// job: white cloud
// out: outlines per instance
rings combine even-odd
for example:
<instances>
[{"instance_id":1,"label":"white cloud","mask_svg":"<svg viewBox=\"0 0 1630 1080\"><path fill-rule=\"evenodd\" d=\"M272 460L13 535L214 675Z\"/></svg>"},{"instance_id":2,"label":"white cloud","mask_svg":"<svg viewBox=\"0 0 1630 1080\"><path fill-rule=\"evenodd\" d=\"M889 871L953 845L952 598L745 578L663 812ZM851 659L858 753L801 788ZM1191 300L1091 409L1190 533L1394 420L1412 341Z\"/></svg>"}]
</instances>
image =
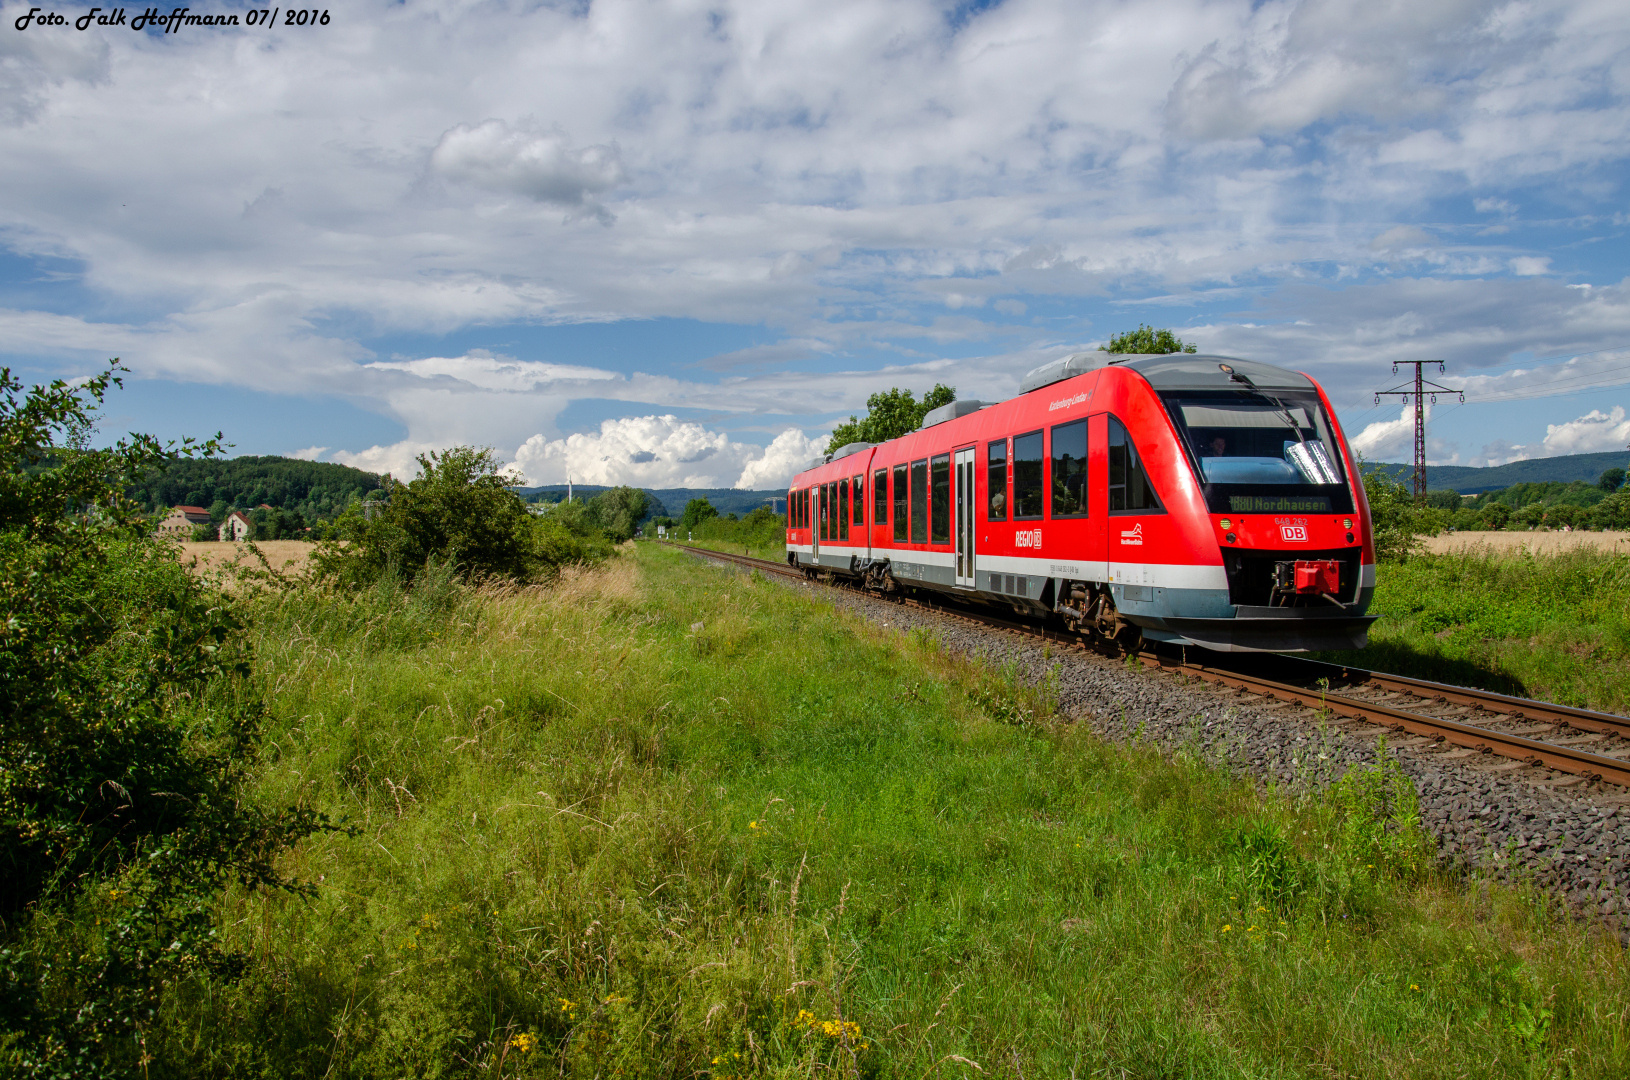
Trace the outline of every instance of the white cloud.
<instances>
[{"instance_id":1,"label":"white cloud","mask_svg":"<svg viewBox=\"0 0 1630 1080\"><path fill-rule=\"evenodd\" d=\"M1398 419L1369 423L1357 436L1350 436L1350 443L1354 451L1372 461L1381 461L1395 458L1412 460L1414 451L1414 410L1412 405L1404 406Z\"/></svg>"},{"instance_id":2,"label":"white cloud","mask_svg":"<svg viewBox=\"0 0 1630 1080\"><path fill-rule=\"evenodd\" d=\"M602 421L599 433L579 433L551 441L540 434L527 440L516 453L515 465L533 485L566 482L613 485L626 484L650 488L685 487L780 488L825 445L825 435L812 440L794 428L782 432L765 448L731 440L728 435L669 415L652 415Z\"/></svg>"},{"instance_id":3,"label":"white cloud","mask_svg":"<svg viewBox=\"0 0 1630 1080\"><path fill-rule=\"evenodd\" d=\"M1373 251L1394 251L1435 246L1437 242L1428 232L1416 226L1400 225L1391 228L1377 236L1369 245Z\"/></svg>"},{"instance_id":4,"label":"white cloud","mask_svg":"<svg viewBox=\"0 0 1630 1080\"><path fill-rule=\"evenodd\" d=\"M824 453L829 433L811 439L798 429L789 429L780 433L766 446L762 456L747 463L733 486L746 489L763 490L786 487L793 475L802 470L818 455Z\"/></svg>"},{"instance_id":5,"label":"white cloud","mask_svg":"<svg viewBox=\"0 0 1630 1080\"><path fill-rule=\"evenodd\" d=\"M1630 446L1630 421L1626 417L1626 408L1614 405L1608 413L1593 409L1587 414L1562 424L1548 425L1543 444L1548 456L1623 450Z\"/></svg>"},{"instance_id":6,"label":"white cloud","mask_svg":"<svg viewBox=\"0 0 1630 1080\"><path fill-rule=\"evenodd\" d=\"M525 126L513 127L501 120L491 119L475 125L458 125L444 133L429 158L432 171L448 179L467 183L496 192L521 195L532 200L568 207L587 207L606 224L611 224L611 214L587 198L611 189L625 178L619 152L615 146L593 146L574 150L562 131L534 132Z\"/></svg>"},{"instance_id":7,"label":"white cloud","mask_svg":"<svg viewBox=\"0 0 1630 1080\"><path fill-rule=\"evenodd\" d=\"M369 472L391 474L395 479L405 481L411 480L419 474L418 456L443 449L446 445L410 440L406 440L390 445L375 445L359 452L335 451L331 456L336 462Z\"/></svg>"},{"instance_id":8,"label":"white cloud","mask_svg":"<svg viewBox=\"0 0 1630 1080\"><path fill-rule=\"evenodd\" d=\"M331 448L328 447L314 445L294 452L291 456L297 460L314 461L320 460L321 456Z\"/></svg>"},{"instance_id":9,"label":"white cloud","mask_svg":"<svg viewBox=\"0 0 1630 1080\"><path fill-rule=\"evenodd\" d=\"M1519 276L1536 276L1550 273L1550 265L1552 261L1550 257L1521 256L1511 258L1509 262L1512 272Z\"/></svg>"}]
</instances>

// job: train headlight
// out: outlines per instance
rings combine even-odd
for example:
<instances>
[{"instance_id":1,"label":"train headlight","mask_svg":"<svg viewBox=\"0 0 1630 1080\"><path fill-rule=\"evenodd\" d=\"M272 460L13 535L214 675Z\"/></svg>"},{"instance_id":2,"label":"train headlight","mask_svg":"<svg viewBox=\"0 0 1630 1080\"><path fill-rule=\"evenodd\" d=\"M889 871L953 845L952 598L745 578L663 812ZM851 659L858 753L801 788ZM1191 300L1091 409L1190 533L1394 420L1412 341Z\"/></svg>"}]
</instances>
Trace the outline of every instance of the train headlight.
<instances>
[{"instance_id":1,"label":"train headlight","mask_svg":"<svg viewBox=\"0 0 1630 1080\"><path fill-rule=\"evenodd\" d=\"M1221 519L1219 524L1225 531L1231 529L1231 520L1228 518Z\"/></svg>"},{"instance_id":2,"label":"train headlight","mask_svg":"<svg viewBox=\"0 0 1630 1080\"><path fill-rule=\"evenodd\" d=\"M1342 523L1343 528L1349 530L1353 528L1353 523L1351 519L1344 519Z\"/></svg>"}]
</instances>

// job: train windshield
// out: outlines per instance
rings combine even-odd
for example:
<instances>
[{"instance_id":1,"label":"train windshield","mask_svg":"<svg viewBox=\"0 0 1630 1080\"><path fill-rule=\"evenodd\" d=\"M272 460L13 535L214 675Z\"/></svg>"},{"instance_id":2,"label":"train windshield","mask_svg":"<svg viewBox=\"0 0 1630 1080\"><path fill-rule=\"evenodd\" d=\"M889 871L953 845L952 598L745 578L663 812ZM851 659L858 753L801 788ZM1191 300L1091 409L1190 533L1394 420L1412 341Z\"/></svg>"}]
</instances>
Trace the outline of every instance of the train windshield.
<instances>
[{"instance_id":1,"label":"train windshield","mask_svg":"<svg viewBox=\"0 0 1630 1080\"><path fill-rule=\"evenodd\" d=\"M1211 391L1171 391L1161 395L1205 491L1210 510L1215 513L1306 513L1351 512L1352 506L1341 456L1331 423L1315 392L1250 389Z\"/></svg>"}]
</instances>

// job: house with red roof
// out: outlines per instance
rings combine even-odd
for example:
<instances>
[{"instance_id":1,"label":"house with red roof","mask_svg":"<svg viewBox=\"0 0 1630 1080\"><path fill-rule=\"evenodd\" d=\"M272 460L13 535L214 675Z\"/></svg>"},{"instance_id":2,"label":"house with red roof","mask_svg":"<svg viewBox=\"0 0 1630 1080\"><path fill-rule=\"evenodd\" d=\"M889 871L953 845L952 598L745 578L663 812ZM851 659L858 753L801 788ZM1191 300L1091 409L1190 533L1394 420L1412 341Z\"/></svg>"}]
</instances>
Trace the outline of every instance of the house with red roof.
<instances>
[{"instance_id":1,"label":"house with red roof","mask_svg":"<svg viewBox=\"0 0 1630 1080\"><path fill-rule=\"evenodd\" d=\"M247 539L253 531L253 524L251 520L243 511L234 510L227 517L221 527L221 539L237 542Z\"/></svg>"}]
</instances>

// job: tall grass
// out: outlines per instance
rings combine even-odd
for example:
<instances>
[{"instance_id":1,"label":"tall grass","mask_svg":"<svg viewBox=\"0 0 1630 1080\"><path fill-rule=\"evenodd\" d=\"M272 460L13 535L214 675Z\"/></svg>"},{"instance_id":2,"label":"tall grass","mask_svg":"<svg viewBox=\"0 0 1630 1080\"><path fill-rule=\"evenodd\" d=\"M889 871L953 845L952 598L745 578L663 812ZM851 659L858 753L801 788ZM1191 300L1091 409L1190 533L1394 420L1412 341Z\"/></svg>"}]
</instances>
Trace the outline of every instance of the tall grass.
<instances>
[{"instance_id":1,"label":"tall grass","mask_svg":"<svg viewBox=\"0 0 1630 1080\"><path fill-rule=\"evenodd\" d=\"M592 572L568 571L553 588L266 595L255 614L276 723L258 796L302 802L350 819L358 834L314 837L291 855L291 868L320 886L315 901L235 893L221 909L223 935L257 959L248 978L226 983L200 975L168 995L159 1058L183 1074L237 1076L943 1076L1624 1076L1630 1064L1621 1018L1630 1003L1624 955L1525 893L1468 890L1432 877L1412 822L1412 791L1383 765L1353 775L1330 800L1304 804L1258 795L1196 758L1108 745L1049 713L1046 698L944 654L930 636L896 639L764 580L711 570L656 544Z\"/></svg>"},{"instance_id":2,"label":"tall grass","mask_svg":"<svg viewBox=\"0 0 1630 1080\"><path fill-rule=\"evenodd\" d=\"M1550 555L1494 551L1485 547L1438 555L1421 555L1380 567L1372 613L1381 616L1372 629L1367 650L1327 654L1331 660L1619 713L1630 711L1630 556L1577 548Z\"/></svg>"}]
</instances>

